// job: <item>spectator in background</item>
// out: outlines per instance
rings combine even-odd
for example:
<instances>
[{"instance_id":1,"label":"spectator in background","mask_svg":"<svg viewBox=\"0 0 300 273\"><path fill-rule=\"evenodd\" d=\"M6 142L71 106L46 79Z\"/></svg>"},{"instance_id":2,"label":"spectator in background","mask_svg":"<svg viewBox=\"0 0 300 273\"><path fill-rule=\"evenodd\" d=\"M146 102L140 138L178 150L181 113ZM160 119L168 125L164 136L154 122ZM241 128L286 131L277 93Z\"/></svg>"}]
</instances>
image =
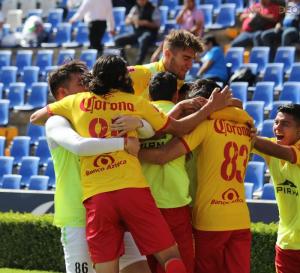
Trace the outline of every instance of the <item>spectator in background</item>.
<instances>
[{"instance_id":1,"label":"spectator in background","mask_svg":"<svg viewBox=\"0 0 300 273\"><path fill-rule=\"evenodd\" d=\"M4 18L2 11L0 9L0 43L1 45L1 41L3 37L3 32Z\"/></svg>"},{"instance_id":2,"label":"spectator in background","mask_svg":"<svg viewBox=\"0 0 300 273\"><path fill-rule=\"evenodd\" d=\"M48 36L47 32L45 31L43 23L42 18L36 15L33 15L26 19L26 20L23 27L20 44L23 47L39 47L43 42L47 42Z\"/></svg>"},{"instance_id":3,"label":"spectator in background","mask_svg":"<svg viewBox=\"0 0 300 273\"><path fill-rule=\"evenodd\" d=\"M176 18L176 22L179 26L180 29L183 29L188 31L194 34L195 36L202 37L202 36L204 29L204 17L202 11L196 7L195 0L184 0L184 5L182 9L180 11ZM157 61L160 57L162 52L163 47L163 43L162 42L152 55L151 58L151 62Z\"/></svg>"},{"instance_id":4,"label":"spectator in background","mask_svg":"<svg viewBox=\"0 0 300 273\"><path fill-rule=\"evenodd\" d=\"M208 35L203 38L204 47L205 51L204 55L201 59L202 63L202 65L200 69L197 74L200 78L209 79L219 82L221 82L226 83L228 79L228 73L225 60L224 54L222 49L217 42L214 36L210 35Z\"/></svg>"},{"instance_id":5,"label":"spectator in background","mask_svg":"<svg viewBox=\"0 0 300 273\"><path fill-rule=\"evenodd\" d=\"M300 0L290 0L287 4L285 15L282 23L278 22L274 28L267 30L263 31L261 35L261 45L268 46L270 47L270 55L271 61L275 57L276 49L279 44L282 46L288 46L299 41L299 35L300 13Z\"/></svg>"},{"instance_id":6,"label":"spectator in background","mask_svg":"<svg viewBox=\"0 0 300 273\"><path fill-rule=\"evenodd\" d=\"M204 27L204 19L203 14L201 10L197 9L195 2L195 0L184 0L184 5L183 7L179 13L176 18L176 23L179 24L180 28L189 31L195 35L196 36L202 36Z\"/></svg>"},{"instance_id":7,"label":"spectator in background","mask_svg":"<svg viewBox=\"0 0 300 273\"><path fill-rule=\"evenodd\" d=\"M88 23L89 33L90 48L97 49L99 54L103 53L102 52L103 46L101 42L107 28L112 35L116 34L114 30L115 26L114 20L111 0L83 0L83 1L79 8L72 18L68 22L73 23L78 20L84 19L85 22Z\"/></svg>"},{"instance_id":8,"label":"spectator in background","mask_svg":"<svg viewBox=\"0 0 300 273\"><path fill-rule=\"evenodd\" d=\"M160 14L158 9L148 0L137 0L137 5L133 6L126 18L125 23L128 25L133 25L134 31L133 33L127 33L116 37L115 41L115 45L121 47L128 45L139 44L139 51L135 64L142 64L146 56L149 47L156 39L158 33L160 22Z\"/></svg>"},{"instance_id":9,"label":"spectator in background","mask_svg":"<svg viewBox=\"0 0 300 273\"><path fill-rule=\"evenodd\" d=\"M136 0L112 0L113 6L113 7L117 7L122 6L126 8L126 14L128 14L132 7L136 4Z\"/></svg>"},{"instance_id":10,"label":"spectator in background","mask_svg":"<svg viewBox=\"0 0 300 273\"><path fill-rule=\"evenodd\" d=\"M66 5L62 5L64 4L62 3L61 7L64 11L63 16L64 21L65 21L67 17L70 10L77 9L81 4L82 0L67 0Z\"/></svg>"},{"instance_id":11,"label":"spectator in background","mask_svg":"<svg viewBox=\"0 0 300 273\"><path fill-rule=\"evenodd\" d=\"M260 2L252 5L248 8L241 14L240 19L242 22L242 29L240 34L232 41L231 46L234 47L240 46L245 47L255 45L253 46L258 46L260 43L260 35L263 30L269 29L275 26L275 24L279 22L281 18L280 9L281 11L280 4L272 3L271 0L260 0Z\"/></svg>"}]
</instances>

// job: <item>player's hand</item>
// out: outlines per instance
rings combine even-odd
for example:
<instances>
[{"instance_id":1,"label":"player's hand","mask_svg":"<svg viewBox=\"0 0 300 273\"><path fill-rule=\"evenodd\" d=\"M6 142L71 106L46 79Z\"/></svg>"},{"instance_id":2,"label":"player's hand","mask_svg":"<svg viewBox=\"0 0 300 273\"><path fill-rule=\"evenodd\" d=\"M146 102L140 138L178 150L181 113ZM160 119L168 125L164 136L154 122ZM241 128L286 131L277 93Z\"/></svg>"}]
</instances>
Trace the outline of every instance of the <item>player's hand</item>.
<instances>
[{"instance_id":1,"label":"player's hand","mask_svg":"<svg viewBox=\"0 0 300 273\"><path fill-rule=\"evenodd\" d=\"M207 103L207 99L206 99L202 97L198 97L196 98L188 99L184 100L179 103L182 110L185 114L188 113L192 113L200 109L203 105Z\"/></svg>"},{"instance_id":2,"label":"player's hand","mask_svg":"<svg viewBox=\"0 0 300 273\"><path fill-rule=\"evenodd\" d=\"M138 139L134 137L127 137L129 138L125 138L124 149L130 154L136 157L138 156L138 153L140 149L140 144Z\"/></svg>"},{"instance_id":3,"label":"player's hand","mask_svg":"<svg viewBox=\"0 0 300 273\"><path fill-rule=\"evenodd\" d=\"M215 111L219 110L226 107L226 106L230 105L232 98L232 93L228 86L227 85L221 90L221 92L219 88L215 88L210 96L208 101L212 106L214 110Z\"/></svg>"},{"instance_id":4,"label":"player's hand","mask_svg":"<svg viewBox=\"0 0 300 273\"><path fill-rule=\"evenodd\" d=\"M115 30L110 30L109 33L111 36L115 36L116 34L116 30L114 29Z\"/></svg>"},{"instance_id":5,"label":"player's hand","mask_svg":"<svg viewBox=\"0 0 300 273\"><path fill-rule=\"evenodd\" d=\"M125 116L120 116L116 117L111 125L111 130L114 131L118 131L118 136L124 136L127 132L137 130L135 129L139 128L143 126L143 124L140 118L132 116L128 116L124 115Z\"/></svg>"},{"instance_id":6,"label":"player's hand","mask_svg":"<svg viewBox=\"0 0 300 273\"><path fill-rule=\"evenodd\" d=\"M248 127L249 125L250 131L250 138L252 139L256 138L258 134L258 130L257 129L254 125L253 123L247 123Z\"/></svg>"}]
</instances>

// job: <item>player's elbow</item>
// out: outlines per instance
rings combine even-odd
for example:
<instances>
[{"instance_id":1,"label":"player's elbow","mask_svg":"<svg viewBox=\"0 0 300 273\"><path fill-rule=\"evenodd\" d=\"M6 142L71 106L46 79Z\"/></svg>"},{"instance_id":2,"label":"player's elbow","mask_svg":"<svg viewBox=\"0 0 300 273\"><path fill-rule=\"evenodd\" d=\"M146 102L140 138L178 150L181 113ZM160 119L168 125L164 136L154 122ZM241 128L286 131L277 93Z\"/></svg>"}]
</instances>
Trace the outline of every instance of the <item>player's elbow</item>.
<instances>
[{"instance_id":1,"label":"player's elbow","mask_svg":"<svg viewBox=\"0 0 300 273\"><path fill-rule=\"evenodd\" d=\"M37 125L38 123L38 116L36 112L34 113L30 116L30 123Z\"/></svg>"}]
</instances>

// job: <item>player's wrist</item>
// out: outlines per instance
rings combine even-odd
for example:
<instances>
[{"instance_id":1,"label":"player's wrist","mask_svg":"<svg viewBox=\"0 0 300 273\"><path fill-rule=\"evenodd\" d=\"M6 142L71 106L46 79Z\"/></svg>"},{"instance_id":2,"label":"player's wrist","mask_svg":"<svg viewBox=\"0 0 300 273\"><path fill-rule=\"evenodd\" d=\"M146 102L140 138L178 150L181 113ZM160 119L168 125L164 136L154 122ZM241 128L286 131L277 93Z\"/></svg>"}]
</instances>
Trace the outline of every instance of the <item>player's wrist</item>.
<instances>
[{"instance_id":1,"label":"player's wrist","mask_svg":"<svg viewBox=\"0 0 300 273\"><path fill-rule=\"evenodd\" d=\"M124 150L126 150L128 146L128 138L126 137L124 137Z\"/></svg>"},{"instance_id":2,"label":"player's wrist","mask_svg":"<svg viewBox=\"0 0 300 273\"><path fill-rule=\"evenodd\" d=\"M144 124L142 119L139 119L139 124L137 128L143 128L144 126Z\"/></svg>"}]
</instances>

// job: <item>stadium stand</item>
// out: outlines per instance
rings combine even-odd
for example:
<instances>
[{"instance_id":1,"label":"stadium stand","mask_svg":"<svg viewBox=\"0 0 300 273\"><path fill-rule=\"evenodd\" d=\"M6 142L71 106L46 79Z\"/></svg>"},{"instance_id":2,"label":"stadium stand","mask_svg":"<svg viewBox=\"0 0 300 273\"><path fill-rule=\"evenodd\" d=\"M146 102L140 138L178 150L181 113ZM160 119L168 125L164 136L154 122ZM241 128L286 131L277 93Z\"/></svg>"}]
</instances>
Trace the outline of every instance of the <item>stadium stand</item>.
<instances>
[{"instance_id":1,"label":"stadium stand","mask_svg":"<svg viewBox=\"0 0 300 273\"><path fill-rule=\"evenodd\" d=\"M246 172L245 178L245 182L248 182L253 183L254 187L254 191L262 190L264 182L264 175L265 163L261 162L252 161L248 163L248 166Z\"/></svg>"},{"instance_id":2,"label":"stadium stand","mask_svg":"<svg viewBox=\"0 0 300 273\"><path fill-rule=\"evenodd\" d=\"M270 183L266 183L268 184L264 184L262 191L262 194L261 199L266 200L275 200L275 198L274 185Z\"/></svg>"},{"instance_id":3,"label":"stadium stand","mask_svg":"<svg viewBox=\"0 0 300 273\"><path fill-rule=\"evenodd\" d=\"M54 169L53 162L52 158L49 158L47 164L45 171L45 175L49 177L48 186L49 189L55 189L56 184L55 175Z\"/></svg>"},{"instance_id":4,"label":"stadium stand","mask_svg":"<svg viewBox=\"0 0 300 273\"><path fill-rule=\"evenodd\" d=\"M30 137L26 136L16 136L13 140L10 149L10 154L13 158L14 156L14 165L20 165L22 160L22 157L25 156L29 156L30 150Z\"/></svg>"},{"instance_id":5,"label":"stadium stand","mask_svg":"<svg viewBox=\"0 0 300 273\"><path fill-rule=\"evenodd\" d=\"M14 158L13 157L5 156L0 156L0 185L2 186L3 175L4 176L6 174L12 174Z\"/></svg>"},{"instance_id":6,"label":"stadium stand","mask_svg":"<svg viewBox=\"0 0 300 273\"><path fill-rule=\"evenodd\" d=\"M51 157L50 151L48 145L46 138L47 137L39 137L38 139L38 143L36 148L35 155L36 156L40 158L40 163L39 161L40 166L46 166L48 162L49 157Z\"/></svg>"},{"instance_id":7,"label":"stadium stand","mask_svg":"<svg viewBox=\"0 0 300 273\"><path fill-rule=\"evenodd\" d=\"M242 64L243 64L244 56L244 48L242 47L231 47L227 52L225 58L225 60L230 69L230 73L232 74L233 73L238 69L239 69Z\"/></svg>"},{"instance_id":8,"label":"stadium stand","mask_svg":"<svg viewBox=\"0 0 300 273\"><path fill-rule=\"evenodd\" d=\"M13 174L5 174L4 176L3 174L2 187L4 189L20 189L21 187L21 180L22 176L21 175Z\"/></svg>"},{"instance_id":9,"label":"stadium stand","mask_svg":"<svg viewBox=\"0 0 300 273\"><path fill-rule=\"evenodd\" d=\"M246 200L247 199L253 199L254 185L253 183L246 182L244 183L245 189Z\"/></svg>"},{"instance_id":10,"label":"stadium stand","mask_svg":"<svg viewBox=\"0 0 300 273\"><path fill-rule=\"evenodd\" d=\"M264 103L264 109L267 110L271 110L273 105L273 95L274 91L275 83L271 81L261 81L263 82L258 82L255 87L252 99L254 101L263 101Z\"/></svg>"},{"instance_id":11,"label":"stadium stand","mask_svg":"<svg viewBox=\"0 0 300 273\"><path fill-rule=\"evenodd\" d=\"M9 105L10 101L5 99L1 99L0 102L0 126L4 126L8 125L9 119Z\"/></svg>"},{"instance_id":12,"label":"stadium stand","mask_svg":"<svg viewBox=\"0 0 300 273\"><path fill-rule=\"evenodd\" d=\"M48 182L49 178L48 176L40 175L32 175L29 180L29 185L28 189L31 190L47 190L48 188Z\"/></svg>"},{"instance_id":13,"label":"stadium stand","mask_svg":"<svg viewBox=\"0 0 300 273\"><path fill-rule=\"evenodd\" d=\"M231 91L232 89L233 97L240 99L242 101L243 105L247 102L248 83L249 82L232 82L230 85Z\"/></svg>"},{"instance_id":14,"label":"stadium stand","mask_svg":"<svg viewBox=\"0 0 300 273\"><path fill-rule=\"evenodd\" d=\"M28 187L30 178L33 175L38 175L39 167L39 157L29 156L24 156L23 158L22 156L21 165L19 171L19 175L23 176L22 177L21 182L21 187Z\"/></svg>"},{"instance_id":15,"label":"stadium stand","mask_svg":"<svg viewBox=\"0 0 300 273\"><path fill-rule=\"evenodd\" d=\"M44 137L45 135L45 127L43 126L38 126L31 123L28 123L26 133L30 138L30 145L34 145L37 146L38 144L39 137Z\"/></svg>"},{"instance_id":16,"label":"stadium stand","mask_svg":"<svg viewBox=\"0 0 300 273\"><path fill-rule=\"evenodd\" d=\"M6 138L4 136L0 136L0 156L4 156L5 145L6 143Z\"/></svg>"}]
</instances>

